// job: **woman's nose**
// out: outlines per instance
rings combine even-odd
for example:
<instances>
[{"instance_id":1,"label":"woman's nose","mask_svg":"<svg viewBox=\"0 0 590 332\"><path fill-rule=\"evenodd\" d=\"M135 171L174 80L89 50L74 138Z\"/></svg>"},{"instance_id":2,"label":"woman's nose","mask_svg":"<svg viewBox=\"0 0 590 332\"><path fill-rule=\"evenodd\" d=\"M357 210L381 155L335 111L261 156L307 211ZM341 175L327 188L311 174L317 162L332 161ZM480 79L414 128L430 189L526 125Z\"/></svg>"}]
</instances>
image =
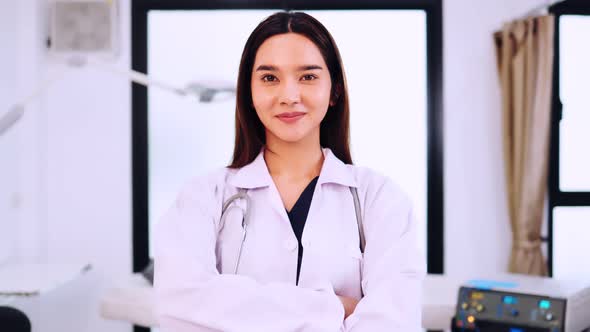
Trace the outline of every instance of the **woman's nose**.
<instances>
[{"instance_id":1,"label":"woman's nose","mask_svg":"<svg viewBox=\"0 0 590 332\"><path fill-rule=\"evenodd\" d=\"M295 82L285 82L282 86L279 92L280 104L285 105L292 106L290 105L296 104L300 102L300 90L299 85Z\"/></svg>"}]
</instances>

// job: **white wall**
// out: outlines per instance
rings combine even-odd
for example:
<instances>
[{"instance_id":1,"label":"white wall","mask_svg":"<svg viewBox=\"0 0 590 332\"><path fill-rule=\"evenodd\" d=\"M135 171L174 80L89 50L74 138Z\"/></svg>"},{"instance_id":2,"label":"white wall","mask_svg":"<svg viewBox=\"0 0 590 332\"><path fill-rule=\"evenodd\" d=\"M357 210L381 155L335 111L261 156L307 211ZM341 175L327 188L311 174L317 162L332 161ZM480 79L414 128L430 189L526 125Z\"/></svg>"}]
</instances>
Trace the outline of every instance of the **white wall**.
<instances>
[{"instance_id":1,"label":"white wall","mask_svg":"<svg viewBox=\"0 0 590 332\"><path fill-rule=\"evenodd\" d=\"M50 262L85 262L93 264L92 287L83 287L88 293L78 298L80 310L71 318L67 311L54 315L48 304L31 304L41 322L37 331L47 331L65 321L84 328L75 331L131 331L131 324L101 320L98 311L98 300L103 288L131 272L131 215L130 84L126 81L92 69L64 72L64 66L48 57L44 49L47 27L46 0L23 0L19 1L1 1L0 16L2 51L0 55L1 74L0 101L1 112L18 99L30 94L37 84L56 75L64 75L34 102L27 105L25 116L6 136L0 138L0 245L0 258L7 257L9 261ZM120 56L112 65L123 69L130 67L130 1L121 1L122 47Z\"/></svg>"},{"instance_id":2,"label":"white wall","mask_svg":"<svg viewBox=\"0 0 590 332\"><path fill-rule=\"evenodd\" d=\"M500 92L496 69L495 50L492 36L493 32L501 28L503 22L517 17L539 5L539 0L504 0L492 1L444 0L444 55L445 179L445 271L451 273L489 273L507 270L511 243L506 199L502 144L502 125Z\"/></svg>"},{"instance_id":3,"label":"white wall","mask_svg":"<svg viewBox=\"0 0 590 332\"><path fill-rule=\"evenodd\" d=\"M46 116L46 142L47 224L46 228L47 248L46 254L48 262L61 261L83 261L91 263L99 276L96 286L94 300L98 299L103 288L130 274L132 269L131 148L131 86L128 80L92 67L66 71L64 78L51 87L45 95L43 105ZM130 1L119 1L121 32L121 49L117 60L107 63L111 66L122 69L130 68ZM130 324L116 323L98 318L98 307L96 303L87 318L89 322L87 331L130 331ZM47 76L66 69L62 64L54 59L47 59L43 74Z\"/></svg>"},{"instance_id":4,"label":"white wall","mask_svg":"<svg viewBox=\"0 0 590 332\"><path fill-rule=\"evenodd\" d=\"M11 132L3 136L0 136L0 263L2 263L14 254L15 246L14 234L16 231L16 221L17 213L14 207L14 190L18 184L17 178L18 170L18 152L17 148L18 138L17 133ZM17 24L16 15L2 15L0 22L0 45L2 45L2 52L0 52L0 115L4 113L9 107L15 95L15 82L17 74L15 66L17 55L17 42L16 35L10 32ZM0 4L0 13L7 13L14 12L15 3L11 1L2 1Z\"/></svg>"},{"instance_id":5,"label":"white wall","mask_svg":"<svg viewBox=\"0 0 590 332\"><path fill-rule=\"evenodd\" d=\"M0 139L0 214L0 240L2 240L0 257L6 257L6 261L21 260L39 261L44 257L44 243L42 235L47 216L43 213L45 205L43 151L44 130L42 125L44 116L40 110L41 98L26 105L27 111L20 122ZM2 28L0 34L2 49L0 53L1 81L0 113L4 113L17 102L28 96L39 82L44 37L41 31L43 24L42 5L33 0L26 1L4 1L0 12Z\"/></svg>"},{"instance_id":6,"label":"white wall","mask_svg":"<svg viewBox=\"0 0 590 332\"><path fill-rule=\"evenodd\" d=\"M130 85L122 79L88 68L68 75L45 94L37 105L31 105L27 116L11 134L0 139L0 241L4 242L8 232L15 231L14 243L9 250L0 245L0 251L11 253L11 258L39 261L89 261L102 278L97 282L95 292L103 288L110 278L116 278L131 271L131 132ZM525 12L536 5L536 0L500 0L496 1L444 0L445 211L445 270L452 273L505 271L510 243L505 199L502 155L500 99L491 34L503 21ZM0 54L0 105L5 108L7 101L26 94L32 84L63 67L47 58L43 52L44 9L42 0L0 1L0 36L4 50ZM122 54L113 65L122 68L130 68L130 0L122 0L121 4ZM128 325L101 321L95 314L89 314L88 331L131 331ZM16 191L20 204L18 209L9 207ZM15 35L6 32L11 25L18 28ZM16 52L3 52L11 45L16 45ZM16 75L15 84L9 83Z\"/></svg>"}]
</instances>

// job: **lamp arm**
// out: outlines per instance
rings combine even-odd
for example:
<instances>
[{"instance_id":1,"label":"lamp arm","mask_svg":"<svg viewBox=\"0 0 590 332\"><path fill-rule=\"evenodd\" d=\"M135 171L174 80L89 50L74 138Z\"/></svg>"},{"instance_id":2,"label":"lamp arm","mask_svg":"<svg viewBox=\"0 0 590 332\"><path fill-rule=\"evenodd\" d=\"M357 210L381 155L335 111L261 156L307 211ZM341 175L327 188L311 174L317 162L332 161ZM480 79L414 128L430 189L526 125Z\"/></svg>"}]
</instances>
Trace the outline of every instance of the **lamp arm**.
<instances>
[{"instance_id":1,"label":"lamp arm","mask_svg":"<svg viewBox=\"0 0 590 332\"><path fill-rule=\"evenodd\" d=\"M154 79L144 73L139 72L131 69L127 70L123 70L115 67L109 66L99 62L95 61L87 61L88 64L94 66L118 76L126 78L133 82L140 84L147 87L150 86L154 86L183 96L187 94L186 90L172 85L165 82Z\"/></svg>"},{"instance_id":2,"label":"lamp arm","mask_svg":"<svg viewBox=\"0 0 590 332\"><path fill-rule=\"evenodd\" d=\"M67 60L68 67L82 67L88 64L98 67L115 75L126 78L136 83L146 86L154 86L174 93L182 96L187 95L186 89L181 89L167 83L157 80L151 78L146 74L133 70L123 70L94 61L89 61L88 59L80 57L74 57ZM32 92L26 97L11 107L10 110L0 117L0 137L13 126L25 115L25 106L36 98L63 75L63 72L53 77L49 78L44 81Z\"/></svg>"},{"instance_id":3,"label":"lamp arm","mask_svg":"<svg viewBox=\"0 0 590 332\"><path fill-rule=\"evenodd\" d=\"M64 75L64 71L62 71L57 74L44 80L28 95L20 101L13 105L5 114L0 117L0 137L5 133L24 116L25 110L25 105L29 103L35 99L44 91L50 86Z\"/></svg>"},{"instance_id":4,"label":"lamp arm","mask_svg":"<svg viewBox=\"0 0 590 332\"><path fill-rule=\"evenodd\" d=\"M24 106L17 104L12 107L9 111L0 118L0 137L11 128L15 123L19 121L22 117L24 113Z\"/></svg>"}]
</instances>

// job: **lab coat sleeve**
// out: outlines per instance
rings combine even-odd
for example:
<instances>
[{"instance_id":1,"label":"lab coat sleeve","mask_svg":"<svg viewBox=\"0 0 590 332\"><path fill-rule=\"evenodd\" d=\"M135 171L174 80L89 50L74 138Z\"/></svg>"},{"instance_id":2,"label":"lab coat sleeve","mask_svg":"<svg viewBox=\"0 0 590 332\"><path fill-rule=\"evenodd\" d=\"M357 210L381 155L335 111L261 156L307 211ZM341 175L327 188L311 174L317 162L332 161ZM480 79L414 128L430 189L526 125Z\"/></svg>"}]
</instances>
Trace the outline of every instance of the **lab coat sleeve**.
<instances>
[{"instance_id":1,"label":"lab coat sleeve","mask_svg":"<svg viewBox=\"0 0 590 332\"><path fill-rule=\"evenodd\" d=\"M364 296L358 303L354 312L344 322L342 330L348 332L380 331L395 332L421 332L421 301L422 283L425 273L425 259L423 253L418 249L416 225L409 199L387 178L372 192L368 189L365 202L364 225L366 243L362 271L362 281Z\"/></svg>"},{"instance_id":2,"label":"lab coat sleeve","mask_svg":"<svg viewBox=\"0 0 590 332\"><path fill-rule=\"evenodd\" d=\"M256 331L291 332L298 331L321 332L335 332L341 328L344 317L344 309L330 284L318 285L313 289L306 289L286 283L260 283L247 276L220 274L217 269L215 251L219 215L221 208L221 195L219 187L205 183L194 183L190 188L182 192L173 206L156 226L155 259L155 285L158 321L162 332L189 332L206 331L241 332Z\"/></svg>"}]
</instances>

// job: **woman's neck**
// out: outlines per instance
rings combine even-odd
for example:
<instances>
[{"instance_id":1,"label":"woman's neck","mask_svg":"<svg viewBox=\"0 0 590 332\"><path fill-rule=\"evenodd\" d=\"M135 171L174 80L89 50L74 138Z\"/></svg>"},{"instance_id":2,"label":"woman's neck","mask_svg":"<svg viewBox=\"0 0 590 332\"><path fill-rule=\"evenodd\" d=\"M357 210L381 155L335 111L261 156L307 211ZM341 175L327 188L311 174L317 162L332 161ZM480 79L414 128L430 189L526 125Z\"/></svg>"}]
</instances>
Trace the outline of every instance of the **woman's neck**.
<instances>
[{"instance_id":1,"label":"woman's neck","mask_svg":"<svg viewBox=\"0 0 590 332\"><path fill-rule=\"evenodd\" d=\"M294 143L282 141L275 137L271 137L267 133L267 143L264 152L264 158L270 174L274 178L278 177L291 180L310 180L319 175L324 161L324 157L319 140L319 134L317 138L313 137Z\"/></svg>"}]
</instances>

